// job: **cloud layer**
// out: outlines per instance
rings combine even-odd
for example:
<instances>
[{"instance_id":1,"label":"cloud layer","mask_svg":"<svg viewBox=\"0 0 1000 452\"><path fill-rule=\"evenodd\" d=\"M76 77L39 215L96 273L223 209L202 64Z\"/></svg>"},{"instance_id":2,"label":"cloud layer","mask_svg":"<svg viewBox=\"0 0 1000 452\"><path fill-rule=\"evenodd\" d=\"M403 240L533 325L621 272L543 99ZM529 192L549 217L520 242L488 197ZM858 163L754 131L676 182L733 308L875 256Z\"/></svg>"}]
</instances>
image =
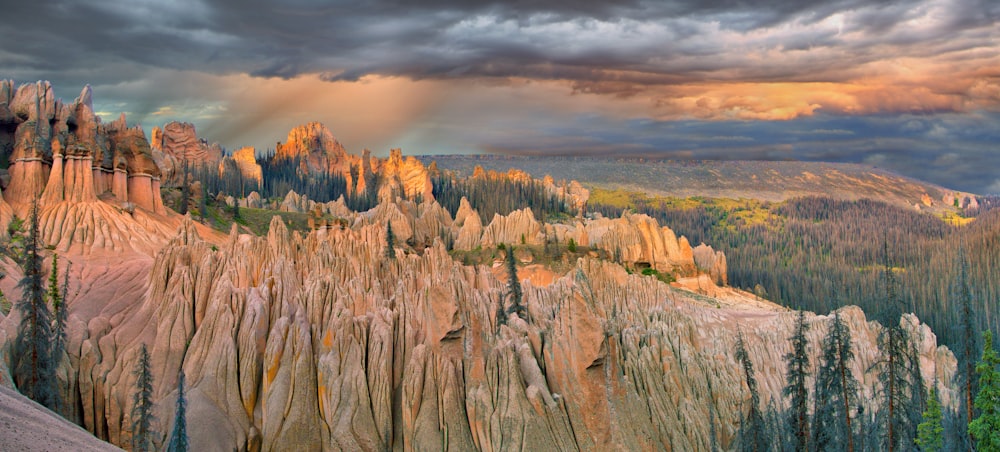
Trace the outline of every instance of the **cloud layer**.
<instances>
[{"instance_id":1,"label":"cloud layer","mask_svg":"<svg viewBox=\"0 0 1000 452\"><path fill-rule=\"evenodd\" d=\"M998 167L990 161L1000 107L1000 4L991 0L829 1L543 1L378 0L365 2L174 1L55 0L5 5L0 40L0 77L22 80L51 79L64 97L71 97L85 83L94 84L101 109L130 112L130 118L149 125L175 118L194 121L203 135L231 146L247 143L263 146L281 139L290 126L307 119L325 120L344 141L357 147L412 146L415 152L473 152L482 151L588 153L637 151L698 158L753 157L881 162L894 169L966 190L995 190Z\"/></svg>"}]
</instances>

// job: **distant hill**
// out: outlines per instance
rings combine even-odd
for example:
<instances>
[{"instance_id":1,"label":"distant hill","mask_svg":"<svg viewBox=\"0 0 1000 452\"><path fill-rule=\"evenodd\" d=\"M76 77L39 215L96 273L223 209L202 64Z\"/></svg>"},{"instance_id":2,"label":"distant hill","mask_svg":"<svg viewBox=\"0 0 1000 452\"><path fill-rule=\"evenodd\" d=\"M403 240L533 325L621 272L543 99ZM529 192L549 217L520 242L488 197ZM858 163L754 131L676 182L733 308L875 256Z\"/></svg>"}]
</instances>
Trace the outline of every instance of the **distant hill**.
<instances>
[{"instance_id":1,"label":"distant hill","mask_svg":"<svg viewBox=\"0 0 1000 452\"><path fill-rule=\"evenodd\" d=\"M549 173L555 179L573 179L592 187L643 192L652 195L679 197L750 198L768 201L779 201L802 196L824 196L845 200L869 198L909 207L919 204L926 208L929 201L933 211L946 208L944 198L958 193L943 187L903 176L880 168L857 164L813 162L771 161L674 161L639 159L619 159L584 157L519 157L480 155L440 155L419 157L426 163L436 160L439 167L469 175L477 165L489 170L505 171L511 168L523 169L537 178Z\"/></svg>"}]
</instances>

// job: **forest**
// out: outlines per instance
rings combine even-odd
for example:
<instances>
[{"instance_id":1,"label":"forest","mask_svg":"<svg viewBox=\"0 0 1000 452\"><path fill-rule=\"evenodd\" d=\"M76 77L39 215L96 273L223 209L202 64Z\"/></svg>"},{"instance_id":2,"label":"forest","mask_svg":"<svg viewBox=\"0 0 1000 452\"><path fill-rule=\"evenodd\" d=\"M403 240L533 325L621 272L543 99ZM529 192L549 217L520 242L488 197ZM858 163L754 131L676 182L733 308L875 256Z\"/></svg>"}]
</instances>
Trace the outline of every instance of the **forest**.
<instances>
[{"instance_id":1,"label":"forest","mask_svg":"<svg viewBox=\"0 0 1000 452\"><path fill-rule=\"evenodd\" d=\"M484 224L489 222L495 214L506 215L515 210L530 207L538 219L552 219L576 215L575 211L568 206L564 200L550 193L539 180L526 181L504 177L479 177L459 178L445 172L432 178L433 194L438 203L454 216L459 208L461 199L465 197L473 208L477 210Z\"/></svg>"},{"instance_id":2,"label":"forest","mask_svg":"<svg viewBox=\"0 0 1000 452\"><path fill-rule=\"evenodd\" d=\"M887 247L891 268L900 281L900 295L905 305L932 328L944 344L954 345L958 339L956 301L963 289L959 275L964 261L968 273L967 286L977 314L978 328L997 332L1000 294L1000 210L981 208L976 220L964 226L954 226L932 215L871 200L844 201L812 197L773 203L744 200L729 202L695 199L693 203L633 196L629 209L649 215L688 239L694 245L704 242L724 251L727 257L730 284L751 291L788 307L824 314L845 305L859 305L871 318L886 323L889 315L878 281L883 247ZM597 203L587 208L608 216L619 216L624 208Z\"/></svg>"}]
</instances>

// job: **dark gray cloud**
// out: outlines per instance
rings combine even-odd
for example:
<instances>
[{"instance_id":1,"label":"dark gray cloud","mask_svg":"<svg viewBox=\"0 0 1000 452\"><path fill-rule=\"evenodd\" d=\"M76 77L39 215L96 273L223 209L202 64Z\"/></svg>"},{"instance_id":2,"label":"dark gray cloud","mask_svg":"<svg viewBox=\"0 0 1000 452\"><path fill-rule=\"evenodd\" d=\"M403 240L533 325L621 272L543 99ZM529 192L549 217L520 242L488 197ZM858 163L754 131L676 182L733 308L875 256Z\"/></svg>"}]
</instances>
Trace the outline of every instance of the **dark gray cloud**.
<instances>
[{"instance_id":1,"label":"dark gray cloud","mask_svg":"<svg viewBox=\"0 0 1000 452\"><path fill-rule=\"evenodd\" d=\"M850 67L884 57L887 51L895 57L939 51L944 41L966 49L995 42L1000 5L988 0L952 0L940 11L928 11L940 5L933 0L874 1L774 0L756 3L736 0L612 1L422 1L388 0L360 2L229 0L216 1L182 0L171 2L148 1L68 0L5 5L0 37L7 44L0 65L14 77L77 80L89 74L106 81L138 78L144 70L161 68L288 78L307 73L322 73L329 79L355 79L368 74L399 75L416 78L484 77L519 77L601 81L610 69L631 74L630 84L662 83L671 77L770 80L823 77L831 67ZM823 48L841 49L837 54L818 53L812 58L776 57L766 64L740 59L744 50L769 50L785 53ZM915 27L907 21L930 14L938 18L932 29ZM839 14L845 16L840 28L814 25ZM790 29L756 37L754 30L782 24Z\"/></svg>"},{"instance_id":2,"label":"dark gray cloud","mask_svg":"<svg viewBox=\"0 0 1000 452\"><path fill-rule=\"evenodd\" d=\"M950 186L980 191L999 186L997 166L988 157L999 137L983 131L1000 129L1000 57L995 48L1000 35L1000 3L993 0L585 0L581 1L379 0L362 2L230 0L43 0L4 4L0 22L0 77L23 81L52 80L60 97L73 98L83 84L94 84L99 108L110 113L120 110L145 123L170 119L190 120L225 144L266 143L281 139L290 119L307 115L295 103L316 107L316 86L293 82L304 77L363 86L367 76L430 82L437 99L427 100L425 94L392 91L396 97L421 97L407 102L410 127L397 124L385 143L398 139L431 152L438 146L456 152L492 150L570 153L663 153L680 158L751 158L886 162L891 168ZM286 80L299 91L283 94L250 92L242 73L256 80ZM486 86L530 87L506 92L512 101L485 96L487 103L461 102ZM592 115L584 115L551 96L588 98L603 95L607 102L581 101ZM362 108L365 102L353 99L322 108ZM538 89L537 82L557 84L562 90ZM387 116L371 110L371 122ZM335 117L350 121L350 111Z\"/></svg>"}]
</instances>

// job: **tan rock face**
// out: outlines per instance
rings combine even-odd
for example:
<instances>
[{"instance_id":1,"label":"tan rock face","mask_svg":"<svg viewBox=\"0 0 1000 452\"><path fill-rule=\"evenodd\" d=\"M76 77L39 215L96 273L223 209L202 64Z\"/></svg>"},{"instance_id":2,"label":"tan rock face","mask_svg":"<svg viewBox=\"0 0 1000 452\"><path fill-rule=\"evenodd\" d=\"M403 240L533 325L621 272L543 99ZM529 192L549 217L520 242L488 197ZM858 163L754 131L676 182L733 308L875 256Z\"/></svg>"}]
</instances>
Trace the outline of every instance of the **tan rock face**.
<instances>
[{"instance_id":1,"label":"tan rock face","mask_svg":"<svg viewBox=\"0 0 1000 452\"><path fill-rule=\"evenodd\" d=\"M497 325L494 315L506 286L487 268L465 267L453 261L440 244L417 254L399 252L397 261L382 262L384 223L356 224L351 228L318 230L305 237L290 232L276 219L267 238L233 234L217 247L201 240L190 222L155 257L142 260L146 278L135 280L122 267L100 270L75 261L80 296L72 301L68 406L79 407L74 417L91 431L118 444L127 444L136 351L142 342L151 348L160 431L169 432L177 371L184 369L189 383L189 433L194 449L302 450L469 449L497 450L514 443L532 450L703 450L709 448L713 421L719 445L730 447L748 397L733 350L737 328L745 334L760 384L763 404L783 404L784 355L794 326L795 313L731 301L715 304L647 277L627 274L619 265L583 258L568 274L541 288L524 282L528 319L512 317L507 325ZM879 325L868 322L857 308L841 311L851 330L857 356L853 369L864 387L866 409L872 409ZM926 381L952 382L954 359L923 326L910 317L903 319L917 338ZM810 347L817 351L830 318L808 315ZM397 219L411 208L386 205L378 218ZM943 383L945 404L954 405L953 388ZM436 215L433 203L417 211L420 215Z\"/></svg>"},{"instance_id":2,"label":"tan rock face","mask_svg":"<svg viewBox=\"0 0 1000 452\"><path fill-rule=\"evenodd\" d=\"M254 147L244 147L234 152L232 156L225 158L227 162L231 160L235 165L236 169L242 174L244 178L254 180L259 183L263 181L262 167L257 163L256 156L256 152Z\"/></svg>"},{"instance_id":3,"label":"tan rock face","mask_svg":"<svg viewBox=\"0 0 1000 452\"><path fill-rule=\"evenodd\" d=\"M728 284L726 256L722 251L716 251L710 246L703 243L693 249L693 257L695 264L698 268L708 272L715 284L724 286Z\"/></svg>"},{"instance_id":4,"label":"tan rock face","mask_svg":"<svg viewBox=\"0 0 1000 452\"><path fill-rule=\"evenodd\" d=\"M401 149L391 149L389 158L378 166L377 170L384 184L379 188L379 200L391 201L397 197L410 199L433 200L432 183L426 167L418 160L412 156L403 159Z\"/></svg>"},{"instance_id":5,"label":"tan rock face","mask_svg":"<svg viewBox=\"0 0 1000 452\"><path fill-rule=\"evenodd\" d=\"M158 190L160 171L153 159L150 147L141 128L127 126L124 116L109 124L102 124L93 111L91 88L86 86L71 105L54 98L51 85L47 82L26 84L16 88L13 81L0 81L0 149L9 165L10 182L5 190L4 199L24 210L27 203L38 195L45 204L67 201L78 202L93 202L106 191L112 191L118 199L158 213L164 213ZM0 220L5 209L0 202ZM115 177L115 171L120 171L122 175Z\"/></svg>"},{"instance_id":6,"label":"tan rock face","mask_svg":"<svg viewBox=\"0 0 1000 452\"><path fill-rule=\"evenodd\" d=\"M294 128L289 132L285 143L277 143L275 158L291 158L300 157L308 171L317 172L344 172L347 159L346 151L323 124L316 122L311 122Z\"/></svg>"},{"instance_id":7,"label":"tan rock face","mask_svg":"<svg viewBox=\"0 0 1000 452\"><path fill-rule=\"evenodd\" d=\"M198 138L194 124L173 121L166 124L162 127L154 127L151 132L150 145L154 159L162 171L164 180L174 184L182 183L182 170L183 162L187 160L189 167L219 164L222 158L222 147L218 144L209 144L206 140Z\"/></svg>"}]
</instances>

